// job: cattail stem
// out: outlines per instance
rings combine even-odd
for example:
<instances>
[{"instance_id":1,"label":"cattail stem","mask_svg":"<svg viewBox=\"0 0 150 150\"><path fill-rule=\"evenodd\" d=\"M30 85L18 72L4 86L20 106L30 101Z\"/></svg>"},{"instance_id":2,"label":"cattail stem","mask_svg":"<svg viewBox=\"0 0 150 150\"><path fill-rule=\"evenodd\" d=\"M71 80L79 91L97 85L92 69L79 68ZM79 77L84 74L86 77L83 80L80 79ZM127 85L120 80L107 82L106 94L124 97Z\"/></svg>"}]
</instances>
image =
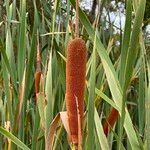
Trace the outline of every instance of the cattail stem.
<instances>
[{"instance_id":1,"label":"cattail stem","mask_svg":"<svg viewBox=\"0 0 150 150\"><path fill-rule=\"evenodd\" d=\"M117 119L119 114L118 115L118 111L114 108L113 108L106 119L106 121L104 123L103 127L105 135L107 136L110 130L111 127L112 129Z\"/></svg>"},{"instance_id":2,"label":"cattail stem","mask_svg":"<svg viewBox=\"0 0 150 150\"><path fill-rule=\"evenodd\" d=\"M79 35L79 0L76 0L76 16L75 29L75 37L77 37L78 39Z\"/></svg>"}]
</instances>

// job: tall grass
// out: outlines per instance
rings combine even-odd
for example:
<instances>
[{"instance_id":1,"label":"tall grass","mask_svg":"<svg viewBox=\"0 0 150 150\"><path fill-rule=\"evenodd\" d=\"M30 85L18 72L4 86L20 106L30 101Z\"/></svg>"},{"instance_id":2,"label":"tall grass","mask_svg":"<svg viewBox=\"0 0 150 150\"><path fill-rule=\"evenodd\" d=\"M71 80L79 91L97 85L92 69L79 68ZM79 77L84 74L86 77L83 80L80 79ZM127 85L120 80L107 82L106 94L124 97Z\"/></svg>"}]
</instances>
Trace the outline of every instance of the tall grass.
<instances>
[{"instance_id":1,"label":"tall grass","mask_svg":"<svg viewBox=\"0 0 150 150\"><path fill-rule=\"evenodd\" d=\"M66 90L66 51L68 43L74 36L74 27L73 20L75 17L75 0L67 0L66 5L61 1L49 2L45 0L32 1L30 2L25 0L19 1L13 1L5 0L0 7L2 8L0 12L0 79L0 149L8 150L21 149L43 150L50 143L53 150L64 150L71 149L72 145L70 144L66 130L66 120L63 118L66 110L65 98ZM126 0L126 17L125 26L123 30L123 36L119 35L117 40L122 42L119 47L116 43L116 35L111 35L109 40L104 32L105 28L99 20L100 13L96 16L93 25L89 20L87 14L81 9L79 9L80 31L80 36L85 40L88 53L88 58L86 66L86 90L84 98L85 108L83 140L82 147L89 150L128 149L138 150L139 149L150 149L150 121L149 117L150 77L150 67L148 47L145 43L142 27L146 0ZM107 120L107 116L114 107L118 112L114 126L109 126L109 132L107 137L104 132L103 125ZM41 57L41 61L37 66L37 53ZM38 71L41 73L38 81L35 75ZM38 66L41 66L40 71ZM31 2L33 7L31 9Z\"/></svg>"}]
</instances>

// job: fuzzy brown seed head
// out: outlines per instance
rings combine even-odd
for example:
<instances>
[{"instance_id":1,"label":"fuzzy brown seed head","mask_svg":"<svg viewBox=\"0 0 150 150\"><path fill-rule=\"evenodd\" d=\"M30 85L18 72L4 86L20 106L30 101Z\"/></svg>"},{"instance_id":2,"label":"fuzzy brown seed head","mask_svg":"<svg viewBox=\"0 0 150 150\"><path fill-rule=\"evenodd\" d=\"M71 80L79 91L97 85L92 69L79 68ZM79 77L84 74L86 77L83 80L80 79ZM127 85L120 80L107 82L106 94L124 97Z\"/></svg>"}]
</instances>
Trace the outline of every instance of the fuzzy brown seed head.
<instances>
[{"instance_id":1,"label":"fuzzy brown seed head","mask_svg":"<svg viewBox=\"0 0 150 150\"><path fill-rule=\"evenodd\" d=\"M66 104L69 121L69 126L71 134L71 139L74 144L78 142L78 122L77 111L76 100L77 100L79 108L79 111L81 123L82 126L83 122L84 104L84 94L85 84L86 66L87 52L85 42L80 38L75 38L74 40L70 41L69 45L68 43L67 54L66 73Z\"/></svg>"}]
</instances>

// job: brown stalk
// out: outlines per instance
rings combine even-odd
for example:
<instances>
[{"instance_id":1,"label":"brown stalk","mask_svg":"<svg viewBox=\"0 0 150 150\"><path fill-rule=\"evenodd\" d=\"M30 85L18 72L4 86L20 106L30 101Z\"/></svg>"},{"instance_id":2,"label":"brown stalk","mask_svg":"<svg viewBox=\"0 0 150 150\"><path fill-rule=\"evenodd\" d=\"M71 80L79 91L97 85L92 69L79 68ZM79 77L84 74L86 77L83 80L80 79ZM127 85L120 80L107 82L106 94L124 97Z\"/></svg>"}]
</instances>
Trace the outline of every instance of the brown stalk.
<instances>
[{"instance_id":1,"label":"brown stalk","mask_svg":"<svg viewBox=\"0 0 150 150\"><path fill-rule=\"evenodd\" d=\"M37 49L36 62L36 66L35 79L35 94L37 95L39 93L40 86L41 74L41 60L40 47L39 41L38 39ZM37 96L36 97L36 102L37 100Z\"/></svg>"},{"instance_id":2,"label":"brown stalk","mask_svg":"<svg viewBox=\"0 0 150 150\"><path fill-rule=\"evenodd\" d=\"M75 30L75 34L76 36L74 37L79 37L79 0L76 0L76 19Z\"/></svg>"}]
</instances>

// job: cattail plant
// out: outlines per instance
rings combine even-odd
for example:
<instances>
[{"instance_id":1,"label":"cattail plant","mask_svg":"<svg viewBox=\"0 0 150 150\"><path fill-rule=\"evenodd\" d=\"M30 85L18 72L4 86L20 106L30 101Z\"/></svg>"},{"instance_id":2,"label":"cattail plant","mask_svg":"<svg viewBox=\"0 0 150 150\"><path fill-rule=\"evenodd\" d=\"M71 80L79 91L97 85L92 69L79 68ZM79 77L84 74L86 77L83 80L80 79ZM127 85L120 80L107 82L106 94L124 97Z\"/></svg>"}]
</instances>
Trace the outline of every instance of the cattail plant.
<instances>
[{"instance_id":1,"label":"cattail plant","mask_svg":"<svg viewBox=\"0 0 150 150\"><path fill-rule=\"evenodd\" d=\"M85 41L83 39L79 38L79 28L78 11L78 7L79 3L78 0L76 0L76 29L75 31L76 35L75 39L71 40L68 45L67 49L67 53L66 72L66 104L68 119L70 133L71 143L74 145L78 145L79 139L81 140L80 137L82 137L83 122L84 106L84 92L85 86L86 66L86 59L87 53ZM78 134L82 133L81 134L81 135Z\"/></svg>"},{"instance_id":2,"label":"cattail plant","mask_svg":"<svg viewBox=\"0 0 150 150\"><path fill-rule=\"evenodd\" d=\"M74 144L78 143L78 126L77 103L79 107L80 122L82 127L83 122L84 104L84 91L85 83L86 65L86 46L84 41L80 38L76 38L71 41L70 42L68 46L67 53L66 73L66 105L69 121L69 125L71 136L71 140Z\"/></svg>"}]
</instances>

